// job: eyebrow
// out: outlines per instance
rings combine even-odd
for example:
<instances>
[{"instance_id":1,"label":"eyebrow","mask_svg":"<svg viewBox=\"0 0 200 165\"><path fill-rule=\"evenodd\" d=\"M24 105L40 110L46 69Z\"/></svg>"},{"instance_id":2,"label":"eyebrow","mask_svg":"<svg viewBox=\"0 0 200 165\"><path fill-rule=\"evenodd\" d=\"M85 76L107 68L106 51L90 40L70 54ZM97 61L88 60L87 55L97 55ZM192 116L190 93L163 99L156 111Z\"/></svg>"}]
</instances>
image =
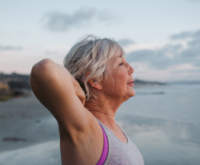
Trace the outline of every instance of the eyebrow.
<instances>
[{"instance_id":1,"label":"eyebrow","mask_svg":"<svg viewBox=\"0 0 200 165\"><path fill-rule=\"evenodd\" d=\"M122 57L120 58L125 57L125 55L126 54L122 53L117 57Z\"/></svg>"},{"instance_id":2,"label":"eyebrow","mask_svg":"<svg viewBox=\"0 0 200 165\"><path fill-rule=\"evenodd\" d=\"M119 57L122 58L123 56L123 54L120 54L120 55L116 57L113 63L115 63Z\"/></svg>"},{"instance_id":3,"label":"eyebrow","mask_svg":"<svg viewBox=\"0 0 200 165\"><path fill-rule=\"evenodd\" d=\"M125 55L122 51L121 54L118 56L116 57L121 57L125 56Z\"/></svg>"}]
</instances>

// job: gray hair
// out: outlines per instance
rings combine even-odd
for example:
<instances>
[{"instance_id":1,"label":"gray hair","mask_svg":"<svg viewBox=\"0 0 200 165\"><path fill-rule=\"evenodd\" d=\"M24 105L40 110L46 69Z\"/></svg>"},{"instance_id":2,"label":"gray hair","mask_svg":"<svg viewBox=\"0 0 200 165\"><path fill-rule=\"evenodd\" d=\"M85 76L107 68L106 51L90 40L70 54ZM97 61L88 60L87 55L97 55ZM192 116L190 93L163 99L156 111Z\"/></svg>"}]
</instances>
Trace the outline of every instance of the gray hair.
<instances>
[{"instance_id":1,"label":"gray hair","mask_svg":"<svg viewBox=\"0 0 200 165\"><path fill-rule=\"evenodd\" d=\"M92 95L95 99L96 97L91 91L91 87L87 80L91 79L93 81L99 82L104 78L106 82L107 77L107 73L109 74L106 70L106 61L108 60L116 54L117 50L121 50L123 56L125 54L124 51L120 45L113 39L106 38L102 38L102 39L96 36L92 35L87 35L85 36L84 36L71 48L67 54L64 59L64 65L75 79L77 80L84 91L86 95L86 101L88 101Z\"/></svg>"}]
</instances>

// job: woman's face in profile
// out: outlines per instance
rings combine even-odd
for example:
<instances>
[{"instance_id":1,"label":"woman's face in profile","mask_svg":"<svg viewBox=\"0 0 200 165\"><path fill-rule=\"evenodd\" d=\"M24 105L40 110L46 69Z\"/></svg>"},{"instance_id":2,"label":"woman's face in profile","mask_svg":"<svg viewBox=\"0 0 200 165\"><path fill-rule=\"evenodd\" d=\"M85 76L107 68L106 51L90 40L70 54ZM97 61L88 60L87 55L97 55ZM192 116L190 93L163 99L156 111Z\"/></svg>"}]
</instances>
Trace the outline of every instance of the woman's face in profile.
<instances>
[{"instance_id":1,"label":"woman's face in profile","mask_svg":"<svg viewBox=\"0 0 200 165\"><path fill-rule=\"evenodd\" d=\"M133 84L134 80L131 74L135 71L134 70L131 65L129 65L126 61L124 56L122 56L122 54L121 50L118 50L114 56L106 62L106 71L108 72L107 76L107 80L105 84L103 85L103 89L106 94L111 96L112 97L120 98L124 101L128 100L129 98L134 96L135 94L135 92L133 88L134 82Z\"/></svg>"}]
</instances>

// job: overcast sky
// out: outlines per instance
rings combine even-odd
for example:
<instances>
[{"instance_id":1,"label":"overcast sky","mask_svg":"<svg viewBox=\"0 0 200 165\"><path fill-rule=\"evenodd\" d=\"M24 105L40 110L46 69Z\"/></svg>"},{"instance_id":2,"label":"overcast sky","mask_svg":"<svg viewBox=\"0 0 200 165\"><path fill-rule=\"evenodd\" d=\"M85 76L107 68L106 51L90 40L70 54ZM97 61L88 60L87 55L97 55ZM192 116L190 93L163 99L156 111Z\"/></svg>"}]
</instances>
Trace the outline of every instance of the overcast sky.
<instances>
[{"instance_id":1,"label":"overcast sky","mask_svg":"<svg viewBox=\"0 0 200 165\"><path fill-rule=\"evenodd\" d=\"M49 58L62 65L63 59L65 55L73 44L81 37L86 34L93 34L102 37L106 37L113 38L121 44L125 50L127 61L134 67L135 71L132 77L147 80L168 81L185 80L200 80L200 0L142 0L138 1L132 0L125 0L121 1L111 0L100 0L102 1L88 0L83 1L79 0L68 1L62 0L0 0L0 72L10 73L12 72L25 73L29 73L34 63L44 58Z\"/></svg>"}]
</instances>

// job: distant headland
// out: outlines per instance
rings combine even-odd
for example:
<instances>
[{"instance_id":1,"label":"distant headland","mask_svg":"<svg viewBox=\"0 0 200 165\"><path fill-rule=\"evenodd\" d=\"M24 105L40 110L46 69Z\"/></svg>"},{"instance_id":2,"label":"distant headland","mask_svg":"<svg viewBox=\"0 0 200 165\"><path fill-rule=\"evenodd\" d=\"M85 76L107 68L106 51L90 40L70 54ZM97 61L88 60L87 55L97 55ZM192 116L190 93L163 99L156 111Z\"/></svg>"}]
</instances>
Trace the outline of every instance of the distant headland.
<instances>
[{"instance_id":1,"label":"distant headland","mask_svg":"<svg viewBox=\"0 0 200 165\"><path fill-rule=\"evenodd\" d=\"M29 77L31 76L27 75L19 74L15 73L9 74L0 73L0 101L5 101L10 99L11 98L16 97L23 96L27 95L30 91L31 90L29 81Z\"/></svg>"},{"instance_id":2,"label":"distant headland","mask_svg":"<svg viewBox=\"0 0 200 165\"><path fill-rule=\"evenodd\" d=\"M150 85L168 85L168 83L159 82L157 81L147 81L135 79L134 84L136 86Z\"/></svg>"},{"instance_id":3,"label":"distant headland","mask_svg":"<svg viewBox=\"0 0 200 165\"><path fill-rule=\"evenodd\" d=\"M26 91L31 91L30 83L29 81L30 75L26 74L11 73L11 74L0 73L0 101L5 101L11 98L16 97L23 96L28 92ZM158 82L154 81L145 81L136 79L134 83L135 87L147 85L167 85L167 83Z\"/></svg>"},{"instance_id":4,"label":"distant headland","mask_svg":"<svg viewBox=\"0 0 200 165\"><path fill-rule=\"evenodd\" d=\"M0 101L5 101L11 98L16 97L27 95L27 93L30 93L31 89L29 80L30 76L31 75L25 74L12 73L10 74L0 73ZM135 79L134 83L134 87L150 86L154 86L173 85L180 84L187 85L200 84L200 81L183 81L165 82L151 81L147 81L136 79Z\"/></svg>"}]
</instances>

